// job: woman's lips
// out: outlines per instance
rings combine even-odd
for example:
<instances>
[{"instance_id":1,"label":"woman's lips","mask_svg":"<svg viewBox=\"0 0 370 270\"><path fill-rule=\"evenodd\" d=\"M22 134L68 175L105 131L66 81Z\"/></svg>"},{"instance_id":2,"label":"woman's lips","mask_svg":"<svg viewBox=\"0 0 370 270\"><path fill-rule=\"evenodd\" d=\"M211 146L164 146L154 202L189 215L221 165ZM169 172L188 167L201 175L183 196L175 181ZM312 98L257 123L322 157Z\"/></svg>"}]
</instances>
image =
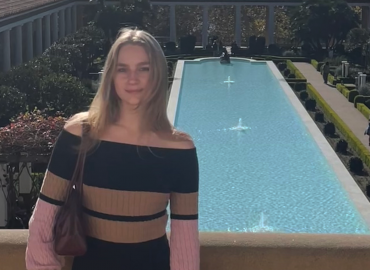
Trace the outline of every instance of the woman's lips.
<instances>
[{"instance_id":1,"label":"woman's lips","mask_svg":"<svg viewBox=\"0 0 370 270\"><path fill-rule=\"evenodd\" d=\"M128 89L124 91L127 91L125 92L132 93L138 93L142 91L142 89Z\"/></svg>"}]
</instances>

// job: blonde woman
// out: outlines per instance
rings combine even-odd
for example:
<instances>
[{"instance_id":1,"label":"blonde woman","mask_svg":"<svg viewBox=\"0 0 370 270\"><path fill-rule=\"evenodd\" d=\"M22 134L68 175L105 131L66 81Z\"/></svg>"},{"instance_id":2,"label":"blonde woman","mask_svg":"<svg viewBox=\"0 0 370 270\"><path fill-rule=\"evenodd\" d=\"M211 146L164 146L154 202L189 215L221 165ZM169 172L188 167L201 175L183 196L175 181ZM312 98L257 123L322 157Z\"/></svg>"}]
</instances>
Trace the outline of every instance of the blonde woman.
<instances>
[{"instance_id":1,"label":"blonde woman","mask_svg":"<svg viewBox=\"0 0 370 270\"><path fill-rule=\"evenodd\" d=\"M100 87L88 111L75 115L68 121L60 135L54 148L37 203L29 225L29 236L26 254L26 265L28 270L60 270L64 261L54 253L52 228L56 212L65 199L65 191L76 164L76 146L80 144L82 132L82 122L86 122L90 128L88 136L91 143L86 147L87 155L84 170L83 202L88 247L85 255L74 258L72 270L199 270L198 211L198 183L199 175L196 148L188 135L174 130L166 115L167 67L166 60L159 44L151 35L144 31L124 29L113 45L107 57ZM171 234L168 242L165 230L168 218L166 209L170 202Z\"/></svg>"}]
</instances>

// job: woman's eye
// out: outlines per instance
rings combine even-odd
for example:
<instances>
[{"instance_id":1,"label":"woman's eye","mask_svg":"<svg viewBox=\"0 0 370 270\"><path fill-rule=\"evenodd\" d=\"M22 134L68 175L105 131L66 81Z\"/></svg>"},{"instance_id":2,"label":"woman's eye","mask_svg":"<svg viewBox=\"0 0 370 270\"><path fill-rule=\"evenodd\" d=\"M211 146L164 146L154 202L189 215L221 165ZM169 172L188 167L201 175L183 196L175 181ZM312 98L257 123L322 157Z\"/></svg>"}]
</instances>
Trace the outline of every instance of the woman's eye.
<instances>
[{"instance_id":1,"label":"woman's eye","mask_svg":"<svg viewBox=\"0 0 370 270\"><path fill-rule=\"evenodd\" d=\"M121 68L117 70L119 71L117 72L125 72L127 70L123 68Z\"/></svg>"},{"instance_id":2,"label":"woman's eye","mask_svg":"<svg viewBox=\"0 0 370 270\"><path fill-rule=\"evenodd\" d=\"M149 67L144 67L140 69L142 70L140 71L149 71Z\"/></svg>"}]
</instances>

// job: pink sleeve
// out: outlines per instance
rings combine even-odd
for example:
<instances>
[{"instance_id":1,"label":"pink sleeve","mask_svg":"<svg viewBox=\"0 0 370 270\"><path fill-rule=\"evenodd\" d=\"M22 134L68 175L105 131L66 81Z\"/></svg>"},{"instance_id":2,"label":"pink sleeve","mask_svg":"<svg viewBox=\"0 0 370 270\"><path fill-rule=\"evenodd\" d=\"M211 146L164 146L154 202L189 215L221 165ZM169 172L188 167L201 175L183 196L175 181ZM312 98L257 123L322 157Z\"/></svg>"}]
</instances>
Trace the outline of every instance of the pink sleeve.
<instances>
[{"instance_id":1,"label":"pink sleeve","mask_svg":"<svg viewBox=\"0 0 370 270\"><path fill-rule=\"evenodd\" d=\"M170 256L171 270L199 270L200 266L199 249L199 242L198 223L198 219L188 220L182 220L172 219L171 222L170 247Z\"/></svg>"},{"instance_id":2,"label":"pink sleeve","mask_svg":"<svg viewBox=\"0 0 370 270\"><path fill-rule=\"evenodd\" d=\"M25 257L27 270L60 270L64 264L64 259L56 254L55 253L53 247L53 243L52 226L55 214L59 206L53 205L40 199L39 198L29 223L29 234Z\"/></svg>"}]
</instances>

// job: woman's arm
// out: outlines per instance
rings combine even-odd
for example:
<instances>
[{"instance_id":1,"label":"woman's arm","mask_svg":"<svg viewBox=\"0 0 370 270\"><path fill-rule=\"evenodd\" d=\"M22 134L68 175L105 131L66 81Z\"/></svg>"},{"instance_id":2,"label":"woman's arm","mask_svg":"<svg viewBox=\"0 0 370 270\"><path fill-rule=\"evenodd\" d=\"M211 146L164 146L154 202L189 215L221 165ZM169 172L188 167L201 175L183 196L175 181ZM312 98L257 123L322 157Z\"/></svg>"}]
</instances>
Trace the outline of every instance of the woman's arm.
<instances>
[{"instance_id":1,"label":"woman's arm","mask_svg":"<svg viewBox=\"0 0 370 270\"><path fill-rule=\"evenodd\" d=\"M197 155L193 143L191 143L188 149L180 153L182 157L174 159L174 163L171 169L174 183L170 198L171 222L170 244L171 256L170 260L171 264L171 270L199 270L200 261L199 254L198 210L199 169Z\"/></svg>"},{"instance_id":2,"label":"woman's arm","mask_svg":"<svg viewBox=\"0 0 370 270\"><path fill-rule=\"evenodd\" d=\"M54 251L53 242L53 233L52 233L55 216L59 208L63 203L66 193L66 189L71 178L75 167L78 153L74 147L80 144L81 126L66 126L59 136L53 150L43 182L37 202L29 223L29 235L25 257L27 270L57 270L61 269L64 263L63 257L58 256Z\"/></svg>"}]
</instances>

